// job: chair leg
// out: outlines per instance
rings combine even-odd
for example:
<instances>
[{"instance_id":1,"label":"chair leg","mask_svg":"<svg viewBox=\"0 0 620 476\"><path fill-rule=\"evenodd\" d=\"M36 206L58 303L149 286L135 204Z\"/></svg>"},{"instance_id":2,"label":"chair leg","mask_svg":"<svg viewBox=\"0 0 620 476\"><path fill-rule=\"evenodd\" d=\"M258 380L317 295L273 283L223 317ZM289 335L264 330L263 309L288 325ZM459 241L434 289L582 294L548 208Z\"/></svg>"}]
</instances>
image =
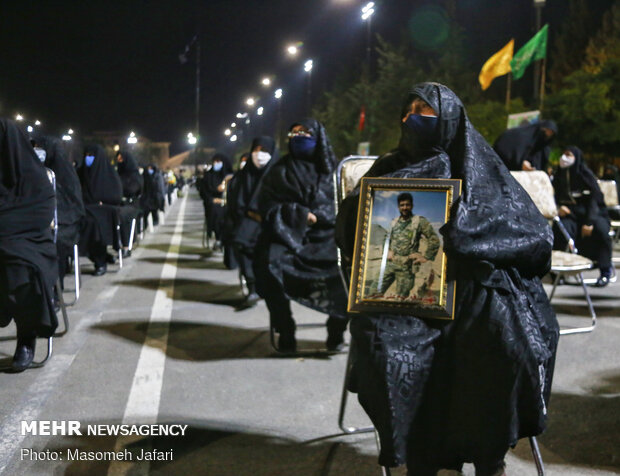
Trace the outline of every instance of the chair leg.
<instances>
[{"instance_id":1,"label":"chair leg","mask_svg":"<svg viewBox=\"0 0 620 476\"><path fill-rule=\"evenodd\" d=\"M579 273L578 276L579 281L582 286L588 305L592 321L590 326L574 328L560 330L560 335L566 335L582 333L588 333L593 331L596 325L596 315L587 287L586 283L584 281L582 273Z\"/></svg>"},{"instance_id":2,"label":"chair leg","mask_svg":"<svg viewBox=\"0 0 620 476\"><path fill-rule=\"evenodd\" d=\"M537 470L538 476L545 476L545 470L544 465L538 444L536 438L537 437L529 437L530 444L532 453Z\"/></svg>"},{"instance_id":3,"label":"chair leg","mask_svg":"<svg viewBox=\"0 0 620 476\"><path fill-rule=\"evenodd\" d=\"M123 258L122 254L123 248L121 235L120 230L120 226L121 225L117 226L117 239L118 253L119 269L123 269Z\"/></svg>"},{"instance_id":4,"label":"chair leg","mask_svg":"<svg viewBox=\"0 0 620 476\"><path fill-rule=\"evenodd\" d=\"M556 290L558 284L564 273L558 272L555 278L553 283L553 287L549 297L550 302L552 300Z\"/></svg>"},{"instance_id":5,"label":"chair leg","mask_svg":"<svg viewBox=\"0 0 620 476\"><path fill-rule=\"evenodd\" d=\"M79 260L79 249L77 244L74 244L73 249L74 282L75 290L75 296L72 302L65 302L65 306L70 307L76 304L79 299L80 295L81 275Z\"/></svg>"},{"instance_id":6,"label":"chair leg","mask_svg":"<svg viewBox=\"0 0 620 476\"><path fill-rule=\"evenodd\" d=\"M340 407L338 419L338 425L343 432L349 434L366 433L375 431L374 427L348 427L344 425L344 417L349 393L348 386L352 365L352 352L354 344L353 339L349 348L342 391Z\"/></svg>"},{"instance_id":7,"label":"chair leg","mask_svg":"<svg viewBox=\"0 0 620 476\"><path fill-rule=\"evenodd\" d=\"M374 432L375 441L378 453L382 452L381 451L381 445L379 435L377 431L373 428L370 430ZM389 467L385 466L381 466L381 471L383 476L391 476L391 471Z\"/></svg>"},{"instance_id":8,"label":"chair leg","mask_svg":"<svg viewBox=\"0 0 620 476\"><path fill-rule=\"evenodd\" d=\"M44 366L51 357L53 352L53 338L49 336L48 341L48 345L46 357L41 361L39 362L32 362L32 364L28 367L31 368L40 368Z\"/></svg>"},{"instance_id":9,"label":"chair leg","mask_svg":"<svg viewBox=\"0 0 620 476\"><path fill-rule=\"evenodd\" d=\"M66 334L69 330L69 322L67 314L66 307L62 293L60 285L60 281L58 280L55 285L55 287L58 297L61 313L63 318L64 326L64 331L55 333L53 337L60 337Z\"/></svg>"},{"instance_id":10,"label":"chair leg","mask_svg":"<svg viewBox=\"0 0 620 476\"><path fill-rule=\"evenodd\" d=\"M137 219L133 218L131 223L131 227L129 240L128 247L129 251L132 251L136 226L136 220Z\"/></svg>"}]
</instances>

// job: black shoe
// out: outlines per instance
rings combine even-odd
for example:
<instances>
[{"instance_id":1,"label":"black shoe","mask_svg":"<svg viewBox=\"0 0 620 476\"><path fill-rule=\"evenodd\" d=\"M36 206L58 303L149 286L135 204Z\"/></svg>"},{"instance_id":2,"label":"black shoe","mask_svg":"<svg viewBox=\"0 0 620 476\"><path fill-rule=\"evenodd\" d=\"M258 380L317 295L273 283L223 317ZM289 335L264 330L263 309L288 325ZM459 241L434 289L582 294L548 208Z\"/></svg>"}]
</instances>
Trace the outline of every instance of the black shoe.
<instances>
[{"instance_id":1,"label":"black shoe","mask_svg":"<svg viewBox=\"0 0 620 476\"><path fill-rule=\"evenodd\" d=\"M261 299L259 295L257 293L253 292L254 293L251 293L245 298L244 303L248 306L255 306L257 302Z\"/></svg>"},{"instance_id":2,"label":"black shoe","mask_svg":"<svg viewBox=\"0 0 620 476\"><path fill-rule=\"evenodd\" d=\"M344 338L344 334L341 332L335 333L337 332L330 332L326 341L326 347L328 351L333 352L339 352L343 350L345 346Z\"/></svg>"},{"instance_id":3,"label":"black shoe","mask_svg":"<svg viewBox=\"0 0 620 476\"><path fill-rule=\"evenodd\" d=\"M122 255L123 259L125 259L131 257L132 251L128 249L123 249L122 251Z\"/></svg>"},{"instance_id":4,"label":"black shoe","mask_svg":"<svg viewBox=\"0 0 620 476\"><path fill-rule=\"evenodd\" d=\"M103 264L102 266L96 267L94 272L93 275L94 276L98 277L104 275L107 271L107 264Z\"/></svg>"},{"instance_id":5,"label":"black shoe","mask_svg":"<svg viewBox=\"0 0 620 476\"><path fill-rule=\"evenodd\" d=\"M280 333L278 341L278 351L282 353L295 353L297 349L297 344L296 339L294 333Z\"/></svg>"},{"instance_id":6,"label":"black shoe","mask_svg":"<svg viewBox=\"0 0 620 476\"><path fill-rule=\"evenodd\" d=\"M11 367L14 372L21 372L28 368L32 363L34 358L36 342L36 338L28 339L18 339L17 344Z\"/></svg>"},{"instance_id":7,"label":"black shoe","mask_svg":"<svg viewBox=\"0 0 620 476\"><path fill-rule=\"evenodd\" d=\"M606 276L600 276L594 285L597 287L604 287L608 285L610 281L610 277Z\"/></svg>"},{"instance_id":8,"label":"black shoe","mask_svg":"<svg viewBox=\"0 0 620 476\"><path fill-rule=\"evenodd\" d=\"M116 257L109 253L106 253L106 262L110 264L116 264L117 260Z\"/></svg>"}]
</instances>

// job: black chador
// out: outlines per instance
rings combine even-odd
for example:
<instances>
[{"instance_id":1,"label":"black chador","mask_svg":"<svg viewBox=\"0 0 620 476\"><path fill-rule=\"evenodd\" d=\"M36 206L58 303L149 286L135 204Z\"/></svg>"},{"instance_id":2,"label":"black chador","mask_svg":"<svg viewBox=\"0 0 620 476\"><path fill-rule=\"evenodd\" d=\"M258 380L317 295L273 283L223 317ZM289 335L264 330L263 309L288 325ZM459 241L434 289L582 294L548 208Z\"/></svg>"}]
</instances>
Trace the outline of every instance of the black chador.
<instances>
[{"instance_id":1,"label":"black chador","mask_svg":"<svg viewBox=\"0 0 620 476\"><path fill-rule=\"evenodd\" d=\"M85 147L83 162L78 170L86 211L86 220L80 241L80 249L82 253L86 252L95 265L95 274L100 275L106 272L106 246L111 245L118 248L117 229L120 221L119 208L122 198L122 185L119 177L102 146L94 145Z\"/></svg>"},{"instance_id":2,"label":"black chador","mask_svg":"<svg viewBox=\"0 0 620 476\"><path fill-rule=\"evenodd\" d=\"M450 266L450 278L456 280L455 321L423 320L413 316L356 314L351 323L354 351L351 390L355 391L378 431L381 439L380 464L392 466L407 463L410 474L434 474L440 468L457 469L465 462L475 462L479 474L493 474L501 469L506 451L522 437L538 434L544 430L558 338L558 324L539 278L548 271L552 247L552 233L548 224L493 150L471 124L459 98L445 86L434 83L424 83L414 87L406 101L401 118L401 139L397 149L378 159L366 176L446 178L462 179L463 193L453 208L450 221L440 229ZM354 241L359 193L357 188L342 204L337 223L337 238L344 255L350 259ZM411 117L409 108L416 98L423 100L436 112L438 118Z\"/></svg>"},{"instance_id":3,"label":"black chador","mask_svg":"<svg viewBox=\"0 0 620 476\"><path fill-rule=\"evenodd\" d=\"M228 157L219 153L213 156L211 160L212 165L211 169L204 174L201 186L201 195L203 199L207 224L207 233L215 235L216 240L221 240L222 228L225 212L224 208L220 202L224 196L224 181L227 176L232 174L232 166Z\"/></svg>"},{"instance_id":4,"label":"black chador","mask_svg":"<svg viewBox=\"0 0 620 476\"><path fill-rule=\"evenodd\" d=\"M600 270L601 275L598 281L598 286L607 285L612 273L612 241L609 235L610 227L610 221L602 192L595 176L585 163L582 151L574 146L569 146L560 160L560 166L557 171L553 182L556 202L559 207L563 206L569 209L570 213L560 218L567 231L576 242L579 253L595 261ZM556 227L555 232L555 247L563 251L566 247L567 243L565 238ZM583 236L582 226L593 227L590 236ZM568 157L575 157L572 165L563 166Z\"/></svg>"},{"instance_id":5,"label":"black chador","mask_svg":"<svg viewBox=\"0 0 620 476\"><path fill-rule=\"evenodd\" d=\"M538 123L514 128L506 131L497 139L494 145L494 149L510 170L523 170L523 161L528 161L534 169L547 171L548 162L550 151L550 144L558 130L555 122L550 120L545 120ZM543 129L551 131L552 135L548 136Z\"/></svg>"},{"instance_id":6,"label":"black chador","mask_svg":"<svg viewBox=\"0 0 620 476\"><path fill-rule=\"evenodd\" d=\"M340 279L337 264L337 252L334 240L335 210L332 174L337 162L323 125L312 118L293 125L290 132L289 149L290 153L277 162L264 177L258 200L263 226L262 236L256 249L257 256L254 263L258 292L266 301L270 312L272 323L280 334L280 349L295 351L295 323L292 317L289 298L306 306L328 314L328 346L335 349L342 344L342 335L346 325L346 295Z\"/></svg>"},{"instance_id":7,"label":"black chador","mask_svg":"<svg viewBox=\"0 0 620 476\"><path fill-rule=\"evenodd\" d=\"M35 137L36 146L45 150L46 156L44 164L55 173L56 183L57 217L58 223L56 243L58 255L59 273L61 284L66 273L68 259L73 253L73 246L79 242L80 230L85 216L85 212L80 181L73 166L68 160L60 139L48 136Z\"/></svg>"},{"instance_id":8,"label":"black chador","mask_svg":"<svg viewBox=\"0 0 620 476\"><path fill-rule=\"evenodd\" d=\"M252 154L243 169L237 171L229 183L227 188L226 217L228 241L232 244L236 259L248 286L249 294L246 299L246 304L252 304L257 298L254 273L252 267L252 262L254 258L254 251L261 228L261 218L258 203L258 197L263 178L278 160L278 154L273 137L262 136L253 140L251 148Z\"/></svg>"},{"instance_id":9,"label":"black chador","mask_svg":"<svg viewBox=\"0 0 620 476\"><path fill-rule=\"evenodd\" d=\"M7 326L13 318L16 323L18 340L13 365L14 370L24 370L32 362L36 337L50 337L58 326L53 302L53 288L58 278L56 248L51 227L55 213L55 203L54 190L44 166L38 158L24 133L10 120L0 119L0 326Z\"/></svg>"},{"instance_id":10,"label":"black chador","mask_svg":"<svg viewBox=\"0 0 620 476\"><path fill-rule=\"evenodd\" d=\"M158 210L164 210L165 192L163 177L158 168L153 164L149 164L145 169L143 174L144 186L143 193L141 197L140 202L144 215L145 222L149 214L152 214L153 225L158 225L159 221Z\"/></svg>"},{"instance_id":11,"label":"black chador","mask_svg":"<svg viewBox=\"0 0 620 476\"><path fill-rule=\"evenodd\" d=\"M125 149L118 152L116 156L118 174L121 180L123 191L122 206L120 210L121 226L121 237L123 246L128 247L130 238L132 221L136 218L136 222L142 218L142 211L138 204L143 187L143 178L140 173L138 163L130 151Z\"/></svg>"}]
</instances>

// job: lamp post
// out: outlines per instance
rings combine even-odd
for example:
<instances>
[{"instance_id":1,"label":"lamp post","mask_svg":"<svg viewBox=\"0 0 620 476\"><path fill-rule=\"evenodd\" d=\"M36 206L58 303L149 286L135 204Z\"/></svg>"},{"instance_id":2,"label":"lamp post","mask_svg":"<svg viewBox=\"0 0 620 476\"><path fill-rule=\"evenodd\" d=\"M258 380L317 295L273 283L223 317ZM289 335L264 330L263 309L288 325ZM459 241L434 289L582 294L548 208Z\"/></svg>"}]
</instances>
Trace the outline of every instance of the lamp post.
<instances>
[{"instance_id":1,"label":"lamp post","mask_svg":"<svg viewBox=\"0 0 620 476\"><path fill-rule=\"evenodd\" d=\"M281 100L283 95L283 91L280 87L274 91L274 96L277 101L277 110L276 133L276 145L278 149L280 148L281 136L281 106L282 102Z\"/></svg>"},{"instance_id":2,"label":"lamp post","mask_svg":"<svg viewBox=\"0 0 620 476\"><path fill-rule=\"evenodd\" d=\"M304 71L308 73L307 90L307 105L308 115L310 115L311 105L311 97L312 93L311 88L312 71L313 67L313 61L312 59L308 59L304 64Z\"/></svg>"},{"instance_id":3,"label":"lamp post","mask_svg":"<svg viewBox=\"0 0 620 476\"><path fill-rule=\"evenodd\" d=\"M371 52L371 45L372 41L371 32L371 19L374 12L375 3L371 1L366 4L362 9L362 12L361 16L362 20L367 22L367 52L366 50L367 58L366 58L368 69L370 74Z\"/></svg>"}]
</instances>

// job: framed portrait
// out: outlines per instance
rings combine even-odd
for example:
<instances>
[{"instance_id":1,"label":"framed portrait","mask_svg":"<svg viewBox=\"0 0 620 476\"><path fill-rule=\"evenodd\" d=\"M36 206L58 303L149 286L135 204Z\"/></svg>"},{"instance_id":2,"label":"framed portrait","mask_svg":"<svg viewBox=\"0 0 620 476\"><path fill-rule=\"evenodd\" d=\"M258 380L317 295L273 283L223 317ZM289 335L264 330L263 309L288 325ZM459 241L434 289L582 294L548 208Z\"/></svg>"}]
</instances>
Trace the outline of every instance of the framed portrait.
<instances>
[{"instance_id":1,"label":"framed portrait","mask_svg":"<svg viewBox=\"0 0 620 476\"><path fill-rule=\"evenodd\" d=\"M443 239L439 230L450 218L451 208L461 192L461 180L441 179L362 178L348 307L349 312L405 314L423 318L454 319L455 282L448 280L448 261L443 248Z\"/></svg>"}]
</instances>

